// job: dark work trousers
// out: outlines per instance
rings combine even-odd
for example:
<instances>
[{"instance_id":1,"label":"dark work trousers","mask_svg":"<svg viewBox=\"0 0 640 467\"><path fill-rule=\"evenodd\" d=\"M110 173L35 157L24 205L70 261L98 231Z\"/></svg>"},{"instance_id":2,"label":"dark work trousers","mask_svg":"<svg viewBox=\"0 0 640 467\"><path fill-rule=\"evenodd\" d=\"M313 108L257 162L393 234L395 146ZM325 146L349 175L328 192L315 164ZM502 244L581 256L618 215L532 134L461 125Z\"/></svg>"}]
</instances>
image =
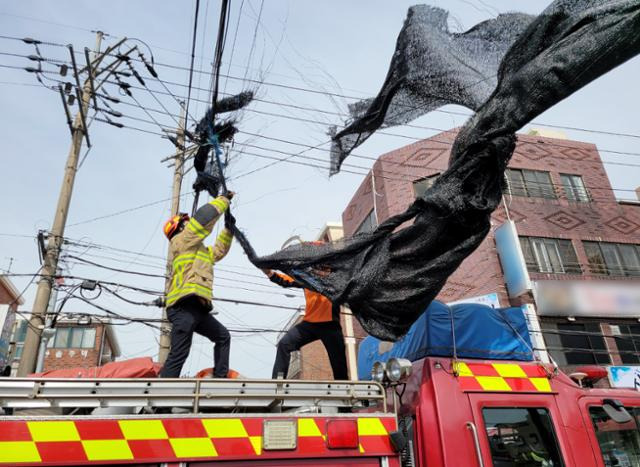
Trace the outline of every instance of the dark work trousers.
<instances>
[{"instance_id":1,"label":"dark work trousers","mask_svg":"<svg viewBox=\"0 0 640 467\"><path fill-rule=\"evenodd\" d=\"M272 373L272 378L277 378L280 372L286 378L289 366L291 352L299 350L303 346L317 340L321 340L328 354L334 377L337 380L347 380L348 378L344 339L340 323L336 321L324 322L310 322L302 321L288 331L282 339L278 342L276 358Z\"/></svg>"},{"instance_id":2,"label":"dark work trousers","mask_svg":"<svg viewBox=\"0 0 640 467\"><path fill-rule=\"evenodd\" d=\"M214 353L214 378L226 378L229 370L230 340L230 335L226 327L213 317L208 311L197 299L190 297L179 302L174 306L167 309L168 318L172 324L170 352L159 376L165 378L179 377L183 366L189 354L194 332L206 337L215 344Z\"/></svg>"}]
</instances>

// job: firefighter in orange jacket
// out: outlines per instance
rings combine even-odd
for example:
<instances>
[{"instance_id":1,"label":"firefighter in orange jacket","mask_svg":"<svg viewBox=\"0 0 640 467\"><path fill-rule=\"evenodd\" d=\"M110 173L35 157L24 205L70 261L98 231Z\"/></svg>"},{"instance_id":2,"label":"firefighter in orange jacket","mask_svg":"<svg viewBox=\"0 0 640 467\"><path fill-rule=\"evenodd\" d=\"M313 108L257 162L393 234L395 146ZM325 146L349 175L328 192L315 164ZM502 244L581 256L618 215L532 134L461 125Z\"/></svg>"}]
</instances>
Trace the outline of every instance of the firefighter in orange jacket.
<instances>
[{"instance_id":1,"label":"firefighter in orange jacket","mask_svg":"<svg viewBox=\"0 0 640 467\"><path fill-rule=\"evenodd\" d=\"M278 343L276 358L272 372L272 378L277 378L281 375L286 378L289 366L291 352L299 350L303 346L317 340L321 340L328 354L335 380L347 380L348 376L343 333L340 323L340 305L335 305L323 295L307 289L293 278L287 275L269 270L263 270L271 281L283 287L303 288L306 302L305 313L302 321L290 329Z\"/></svg>"},{"instance_id":2,"label":"firefighter in orange jacket","mask_svg":"<svg viewBox=\"0 0 640 467\"><path fill-rule=\"evenodd\" d=\"M174 217L165 224L164 231L170 242L170 253L173 259L171 280L166 297L167 315L172 324L170 352L160 373L160 377L178 377L189 353L194 332L204 336L214 342L214 378L226 378L229 370L230 335L225 326L209 314L212 308L213 266L225 256L229 250L233 236L229 219L225 218L225 227L218 236L214 246L206 247L203 242L211 232L215 223L228 209L233 192L229 192L227 196L220 196L198 209L193 217L183 214Z\"/></svg>"}]
</instances>

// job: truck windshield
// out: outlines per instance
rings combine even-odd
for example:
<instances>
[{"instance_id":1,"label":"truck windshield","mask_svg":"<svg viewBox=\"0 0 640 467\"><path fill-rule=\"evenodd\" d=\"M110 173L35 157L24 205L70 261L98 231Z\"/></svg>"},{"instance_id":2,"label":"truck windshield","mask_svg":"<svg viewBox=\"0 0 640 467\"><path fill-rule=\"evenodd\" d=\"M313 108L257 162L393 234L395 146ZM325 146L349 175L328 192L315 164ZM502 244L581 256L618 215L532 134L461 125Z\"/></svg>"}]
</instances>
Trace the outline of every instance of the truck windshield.
<instances>
[{"instance_id":1,"label":"truck windshield","mask_svg":"<svg viewBox=\"0 0 640 467\"><path fill-rule=\"evenodd\" d=\"M550 415L546 409L540 408L483 408L483 414L484 422L489 440L492 459L494 467L559 467L563 465L559 451Z\"/></svg>"},{"instance_id":2,"label":"truck windshield","mask_svg":"<svg viewBox=\"0 0 640 467\"><path fill-rule=\"evenodd\" d=\"M607 415L602 407L591 407L589 411L593 423L605 466L628 467L640 467L640 433L638 430L637 422L633 419L626 423L621 424L614 421ZM636 408L634 411L637 420L640 413Z\"/></svg>"}]
</instances>

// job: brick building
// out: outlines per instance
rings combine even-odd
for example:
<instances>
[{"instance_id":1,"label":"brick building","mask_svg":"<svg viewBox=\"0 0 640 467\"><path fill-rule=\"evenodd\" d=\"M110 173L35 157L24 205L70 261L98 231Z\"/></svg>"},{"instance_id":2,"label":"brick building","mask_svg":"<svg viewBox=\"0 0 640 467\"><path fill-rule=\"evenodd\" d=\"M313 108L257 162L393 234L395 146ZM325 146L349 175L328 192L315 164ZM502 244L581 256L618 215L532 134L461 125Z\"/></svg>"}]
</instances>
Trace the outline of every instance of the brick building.
<instances>
[{"instance_id":1,"label":"brick building","mask_svg":"<svg viewBox=\"0 0 640 467\"><path fill-rule=\"evenodd\" d=\"M9 344L12 330L15 320L15 313L18 307L24 303L22 297L9 278L0 274L0 371L2 371L9 362Z\"/></svg>"},{"instance_id":2,"label":"brick building","mask_svg":"<svg viewBox=\"0 0 640 467\"><path fill-rule=\"evenodd\" d=\"M87 324L77 320L62 319L57 322L54 336L49 340L45 354L43 371L79 367L87 368L102 365L114 361L120 354L120 347L114 330L108 319L99 319L93 318ZM16 374L23 347L27 329L27 320L19 320L16 324L13 339L15 350L13 354L12 374Z\"/></svg>"},{"instance_id":3,"label":"brick building","mask_svg":"<svg viewBox=\"0 0 640 467\"><path fill-rule=\"evenodd\" d=\"M491 231L483 243L450 278L437 299L450 302L495 294L500 306L531 305L525 309L537 312L545 340L539 338L536 347L546 347L555 361L569 371L574 365L595 364L613 365L640 364L640 202L616 200L596 145L564 139L560 133L548 138L547 132L534 131L527 135L519 135L517 146L508 168L504 201L493 214ZM371 229L391 216L403 212L447 167L450 149L457 131L448 131L388 153L379 158L343 212L344 231L346 236ZM522 257L524 288L509 284L508 258L498 254L502 244L496 241L496 230L512 224L516 246L513 255ZM358 325L355 336L363 335Z\"/></svg>"}]
</instances>

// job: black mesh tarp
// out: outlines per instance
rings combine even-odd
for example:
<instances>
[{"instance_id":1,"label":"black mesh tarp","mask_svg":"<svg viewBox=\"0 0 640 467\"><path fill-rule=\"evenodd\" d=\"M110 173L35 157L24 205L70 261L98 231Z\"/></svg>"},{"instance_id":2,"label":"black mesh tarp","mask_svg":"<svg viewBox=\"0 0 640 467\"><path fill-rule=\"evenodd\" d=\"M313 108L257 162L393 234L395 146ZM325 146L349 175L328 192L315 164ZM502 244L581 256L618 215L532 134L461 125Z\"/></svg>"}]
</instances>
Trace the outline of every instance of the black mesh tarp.
<instances>
[{"instance_id":1,"label":"black mesh tarp","mask_svg":"<svg viewBox=\"0 0 640 467\"><path fill-rule=\"evenodd\" d=\"M479 24L464 33L452 33L447 29L448 12L439 8L426 5L410 7L403 27L398 37L394 54L382 88L377 97L357 102L349 106L351 121L347 126L339 131L334 127L329 130L332 137L331 162L331 174L337 173L344 159L378 129L407 123L445 104L458 104L476 110L483 104L496 87L498 70L504 55L517 38L533 20L533 16L517 13L504 14Z\"/></svg>"},{"instance_id":2,"label":"black mesh tarp","mask_svg":"<svg viewBox=\"0 0 640 467\"><path fill-rule=\"evenodd\" d=\"M370 233L357 235L340 243L323 246L295 245L272 255L258 258L238 230L239 239L253 263L259 267L278 269L291 274L310 288L325 295L335 302L348 304L365 329L380 339L394 340L403 335L441 289L449 276L482 241L488 232L490 215L501 200L503 173L515 147L515 132L536 116L596 78L640 52L640 0L563 0L554 2L526 28L504 57L499 69L497 88L469 122L462 128L455 141L449 167L428 191L403 213L387 220ZM410 226L395 231L403 222L413 220Z\"/></svg>"}]
</instances>

